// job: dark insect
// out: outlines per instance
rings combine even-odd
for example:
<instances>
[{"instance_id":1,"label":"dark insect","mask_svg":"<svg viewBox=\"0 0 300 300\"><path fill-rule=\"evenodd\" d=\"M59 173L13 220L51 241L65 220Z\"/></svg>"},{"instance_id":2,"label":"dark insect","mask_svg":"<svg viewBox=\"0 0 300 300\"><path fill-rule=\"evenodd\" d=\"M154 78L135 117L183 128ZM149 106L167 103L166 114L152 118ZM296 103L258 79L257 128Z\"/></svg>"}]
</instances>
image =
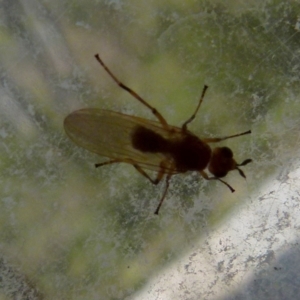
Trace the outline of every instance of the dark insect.
<instances>
[{"instance_id":1,"label":"dark insect","mask_svg":"<svg viewBox=\"0 0 300 300\"><path fill-rule=\"evenodd\" d=\"M160 208L166 196L170 179L173 175L190 171L197 171L207 180L217 180L223 183L233 192L235 191L229 184L221 179L226 176L229 171L237 170L242 177L246 177L244 173L239 167L250 163L252 159L247 159L239 164L234 160L232 151L227 147L217 147L212 150L209 144L223 141L235 137L250 134L251 130L230 136L215 138L205 138L201 139L188 130L188 126L194 119L202 103L206 91L208 87L204 86L199 102L193 114L181 127L170 126L163 116L134 91L119 81L103 62L97 53L95 56L97 60L116 83L144 105L151 111L158 121L149 120L108 110L93 108L82 109L73 112L65 118L64 123L65 130L70 139L77 145L97 154L110 158L110 160L94 165L98 167L115 163L127 163L132 165L135 169L152 183L156 185L165 177L166 183L164 191L156 210L155 214L159 213ZM156 179L151 178L146 170L157 171ZM214 176L208 176L206 169Z\"/></svg>"}]
</instances>

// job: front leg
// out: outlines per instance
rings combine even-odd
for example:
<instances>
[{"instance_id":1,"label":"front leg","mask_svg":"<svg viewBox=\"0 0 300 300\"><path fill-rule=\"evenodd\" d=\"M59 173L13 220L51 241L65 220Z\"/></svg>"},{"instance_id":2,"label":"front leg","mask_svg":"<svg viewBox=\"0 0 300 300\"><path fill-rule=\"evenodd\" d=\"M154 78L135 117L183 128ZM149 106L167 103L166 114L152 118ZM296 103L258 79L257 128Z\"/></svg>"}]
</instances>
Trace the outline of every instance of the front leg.
<instances>
[{"instance_id":1,"label":"front leg","mask_svg":"<svg viewBox=\"0 0 300 300\"><path fill-rule=\"evenodd\" d=\"M217 180L221 182L227 186L230 190L231 192L235 192L235 191L228 183L217 177L209 177L207 173L204 171L200 171L200 173L204 179L205 178L207 180Z\"/></svg>"}]
</instances>

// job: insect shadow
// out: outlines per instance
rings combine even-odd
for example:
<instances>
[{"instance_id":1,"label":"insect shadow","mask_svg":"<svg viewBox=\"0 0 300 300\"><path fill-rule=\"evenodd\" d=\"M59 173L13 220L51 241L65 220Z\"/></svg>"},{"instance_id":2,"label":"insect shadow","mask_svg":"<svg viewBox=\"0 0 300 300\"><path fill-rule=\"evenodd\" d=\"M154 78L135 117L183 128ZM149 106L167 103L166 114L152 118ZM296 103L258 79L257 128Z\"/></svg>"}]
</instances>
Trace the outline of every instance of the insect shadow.
<instances>
[{"instance_id":1,"label":"insect shadow","mask_svg":"<svg viewBox=\"0 0 300 300\"><path fill-rule=\"evenodd\" d=\"M240 164L235 161L232 150L227 147L219 147L211 148L209 144L220 142L232 138L250 134L251 130L229 136L212 138L200 138L188 130L188 125L194 120L209 86L205 85L195 111L187 121L180 127L169 125L164 117L152 106L134 91L121 82L117 78L104 63L97 53L94 57L116 83L151 111L157 121L145 119L108 110L93 108L80 109L69 114L64 121L64 127L67 134L74 143L90 151L109 158L106 162L94 164L97 168L106 165L117 163L127 163L131 165L152 183L156 185L165 177L165 188L154 214L158 214L162 204L167 194L170 179L173 175L190 171L198 171L205 180L217 180L223 183L233 192L235 191L228 183L221 179L226 176L229 171L237 170L242 177L246 178L245 173L239 168L250 163L252 159L246 159ZM157 172L156 179L151 177L146 170Z\"/></svg>"}]
</instances>

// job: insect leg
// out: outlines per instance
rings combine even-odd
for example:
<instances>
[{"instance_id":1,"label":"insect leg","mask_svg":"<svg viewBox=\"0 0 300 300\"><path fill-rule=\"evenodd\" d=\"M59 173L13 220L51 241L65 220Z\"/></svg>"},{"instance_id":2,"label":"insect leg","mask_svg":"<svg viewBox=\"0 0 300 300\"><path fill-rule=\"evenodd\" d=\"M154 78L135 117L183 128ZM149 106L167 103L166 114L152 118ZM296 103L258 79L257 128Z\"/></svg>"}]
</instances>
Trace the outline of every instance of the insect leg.
<instances>
[{"instance_id":1,"label":"insect leg","mask_svg":"<svg viewBox=\"0 0 300 300\"><path fill-rule=\"evenodd\" d=\"M99 163L95 164L96 169L97 168L102 166L111 164L116 163L127 163L133 165L133 166L139 173L145 177L152 183L156 185L161 181L165 173L164 168L162 163L160 164L161 168L157 174L157 177L154 179L151 178L144 169L137 164L132 161L128 159L113 159L102 163Z\"/></svg>"},{"instance_id":2,"label":"insect leg","mask_svg":"<svg viewBox=\"0 0 300 300\"><path fill-rule=\"evenodd\" d=\"M163 168L161 168L157 174L157 175L156 179L153 180L146 172L146 171L141 168L138 164L133 164L133 165L138 172L145 177L152 183L156 185L160 182L163 177L165 173Z\"/></svg>"},{"instance_id":3,"label":"insect leg","mask_svg":"<svg viewBox=\"0 0 300 300\"><path fill-rule=\"evenodd\" d=\"M132 160L128 159L112 159L105 162L101 163L99 163L95 164L96 169L97 168L102 166L111 164L116 163L127 163L133 165L134 165L134 162Z\"/></svg>"},{"instance_id":4,"label":"insect leg","mask_svg":"<svg viewBox=\"0 0 300 300\"><path fill-rule=\"evenodd\" d=\"M193 114L182 126L182 130L185 131L187 130L187 125L195 119L193 118L195 118L198 111L203 101L204 97L205 94L208 87L207 85L204 85L204 87L202 91L201 98L200 96L199 102L194 113Z\"/></svg>"},{"instance_id":5,"label":"insect leg","mask_svg":"<svg viewBox=\"0 0 300 300\"><path fill-rule=\"evenodd\" d=\"M96 168L106 165L115 163L126 162L126 161L118 159L112 159L114 160L109 160L105 162L101 163L99 163L95 164L95 166Z\"/></svg>"},{"instance_id":6,"label":"insect leg","mask_svg":"<svg viewBox=\"0 0 300 300\"><path fill-rule=\"evenodd\" d=\"M248 131L241 133L225 137L217 138L208 138L202 139L204 142L209 143L214 143L222 141L228 139L232 138L237 137L248 134L251 134L251 130L248 130Z\"/></svg>"},{"instance_id":7,"label":"insect leg","mask_svg":"<svg viewBox=\"0 0 300 300\"><path fill-rule=\"evenodd\" d=\"M168 190L169 186L169 181L171 177L174 174L169 173L166 178L166 184L164 192L160 201L158 205L156 210L155 210L154 214L158 215L159 213L160 208L164 200Z\"/></svg>"},{"instance_id":8,"label":"insect leg","mask_svg":"<svg viewBox=\"0 0 300 300\"><path fill-rule=\"evenodd\" d=\"M105 70L116 83L123 89L129 93L135 98L143 104L148 108L149 108L154 115L160 122L165 129L169 129L169 125L168 124L164 118L155 108L150 105L140 96L134 91L130 88L125 85L117 79L117 78L104 63L100 57L99 54L96 54L95 57L97 60Z\"/></svg>"},{"instance_id":9,"label":"insect leg","mask_svg":"<svg viewBox=\"0 0 300 300\"><path fill-rule=\"evenodd\" d=\"M201 174L203 178L205 178L207 180L217 180L221 182L227 186L229 188L232 193L236 191L228 184L228 183L217 177L209 177L205 171L200 171Z\"/></svg>"},{"instance_id":10,"label":"insect leg","mask_svg":"<svg viewBox=\"0 0 300 300\"><path fill-rule=\"evenodd\" d=\"M133 164L133 165L139 173L146 177L147 178L154 184L158 184L162 179L165 174L165 173L167 162L163 161L160 164L160 169L157 175L157 177L154 181L139 165L136 164ZM154 213L158 215L160 208L166 196L169 186L169 180L173 174L169 172L166 178L166 184L164 192L160 201Z\"/></svg>"}]
</instances>

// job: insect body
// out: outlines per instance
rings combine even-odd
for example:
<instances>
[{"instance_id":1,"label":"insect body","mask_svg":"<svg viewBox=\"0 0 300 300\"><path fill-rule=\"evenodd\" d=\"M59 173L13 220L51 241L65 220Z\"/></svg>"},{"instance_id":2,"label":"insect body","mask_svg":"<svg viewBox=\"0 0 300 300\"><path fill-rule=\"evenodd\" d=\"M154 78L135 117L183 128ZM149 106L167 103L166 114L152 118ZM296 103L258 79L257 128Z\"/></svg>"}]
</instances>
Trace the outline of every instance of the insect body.
<instances>
[{"instance_id":1,"label":"insect body","mask_svg":"<svg viewBox=\"0 0 300 300\"><path fill-rule=\"evenodd\" d=\"M200 139L187 129L187 125L194 119L203 101L207 86L205 86L196 109L192 116L180 127L172 126L168 124L162 115L135 92L119 81L103 62L98 54L94 56L118 85L151 110L158 121L141 118L103 109L89 108L75 111L66 117L64 121L64 127L67 134L74 143L90 151L110 158L110 160L94 165L97 167L122 162L130 164L140 173L154 184L158 184L165 176L166 180L165 188L155 213L158 213L168 190L170 178L175 174L191 171L198 171L206 180L217 180L223 183L234 193L234 188L220 178L227 176L228 171L237 170L242 177L246 176L239 167L249 163L253 160L248 159L239 164L234 160L232 151L226 147L217 147L212 150L209 144L218 142L235 137L250 134L250 130L245 132L225 137ZM148 174L147 169L157 173L155 180ZM213 176L209 176L205 169L209 171Z\"/></svg>"}]
</instances>

